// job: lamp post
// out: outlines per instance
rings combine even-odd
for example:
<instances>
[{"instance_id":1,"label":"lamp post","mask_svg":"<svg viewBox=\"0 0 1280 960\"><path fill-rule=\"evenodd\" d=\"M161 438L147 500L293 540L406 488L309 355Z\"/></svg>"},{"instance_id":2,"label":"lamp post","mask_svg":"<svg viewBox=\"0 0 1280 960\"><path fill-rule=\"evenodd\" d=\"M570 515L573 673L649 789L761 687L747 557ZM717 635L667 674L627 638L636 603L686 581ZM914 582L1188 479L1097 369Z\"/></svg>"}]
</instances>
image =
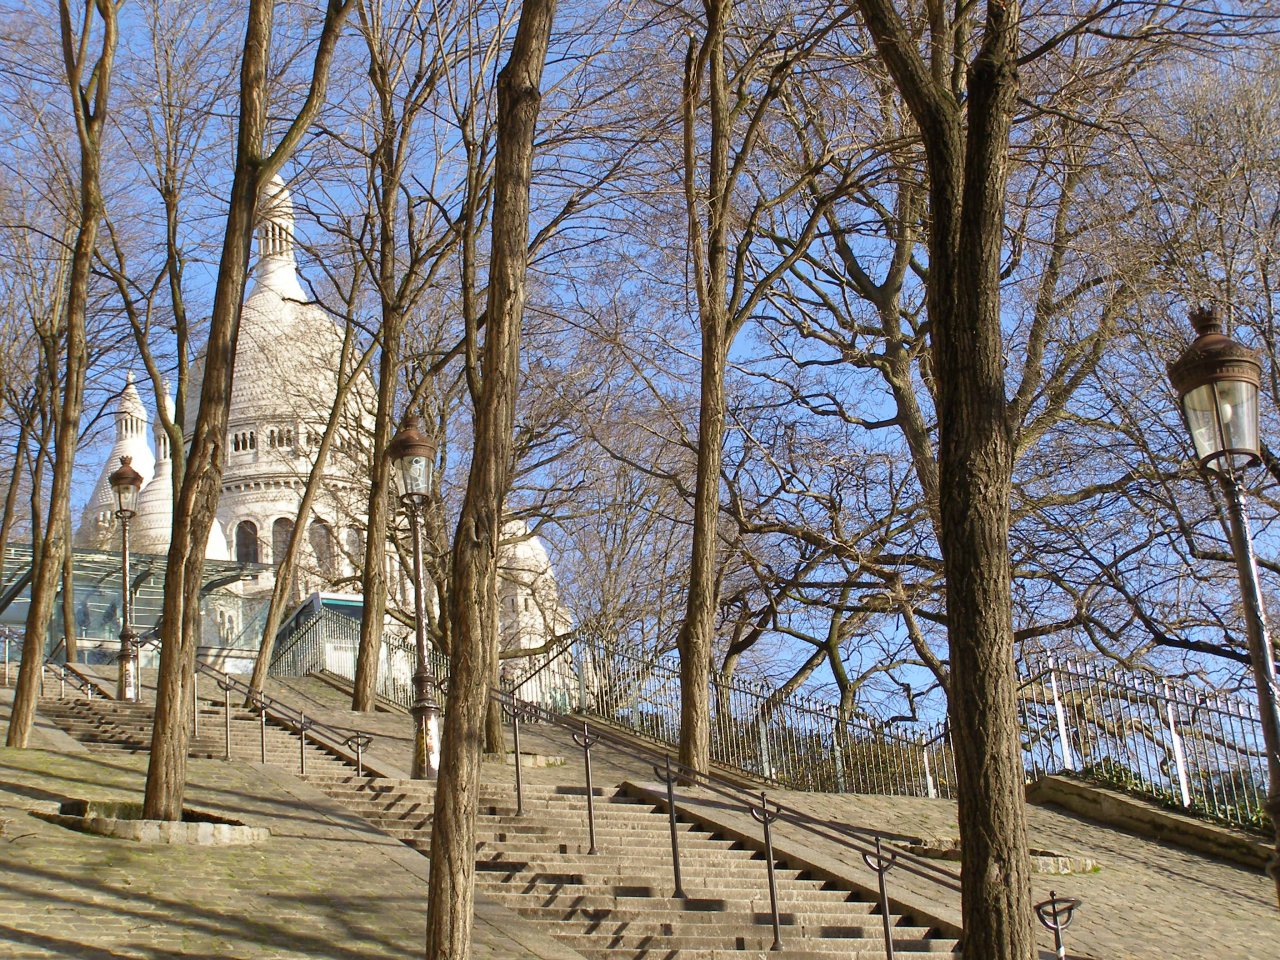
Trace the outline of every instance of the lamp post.
<instances>
[{"instance_id":1,"label":"lamp post","mask_svg":"<svg viewBox=\"0 0 1280 960\"><path fill-rule=\"evenodd\" d=\"M129 539L129 521L135 515L138 495L143 482L142 476L131 467L131 457L123 456L120 460L120 467L109 475L108 480L116 499L115 516L121 521L122 551L122 624L120 635L120 650L117 699L130 702L138 700L137 652L131 627L131 605Z\"/></svg>"},{"instance_id":2,"label":"lamp post","mask_svg":"<svg viewBox=\"0 0 1280 960\"><path fill-rule=\"evenodd\" d=\"M407 425L393 437L386 451L399 483L400 501L408 513L413 544L413 576L414 586L416 662L414 674L414 702L411 710L414 722L414 750L411 776L415 779L436 779L439 767L439 707L430 694L430 677L427 664L425 588L423 572L420 513L429 499L435 448L424 433L413 425Z\"/></svg>"},{"instance_id":3,"label":"lamp post","mask_svg":"<svg viewBox=\"0 0 1280 960\"><path fill-rule=\"evenodd\" d=\"M1261 380L1261 364L1253 352L1224 334L1220 320L1212 309L1200 308L1189 316L1197 334L1197 338L1167 370L1194 444L1198 467L1216 476L1227 500L1233 552L1241 590L1250 660L1256 687L1268 770L1269 784L1266 806L1275 834L1275 845L1268 866L1280 903L1280 713L1273 651L1266 627L1265 613L1238 472L1260 461L1258 434L1258 392Z\"/></svg>"}]
</instances>

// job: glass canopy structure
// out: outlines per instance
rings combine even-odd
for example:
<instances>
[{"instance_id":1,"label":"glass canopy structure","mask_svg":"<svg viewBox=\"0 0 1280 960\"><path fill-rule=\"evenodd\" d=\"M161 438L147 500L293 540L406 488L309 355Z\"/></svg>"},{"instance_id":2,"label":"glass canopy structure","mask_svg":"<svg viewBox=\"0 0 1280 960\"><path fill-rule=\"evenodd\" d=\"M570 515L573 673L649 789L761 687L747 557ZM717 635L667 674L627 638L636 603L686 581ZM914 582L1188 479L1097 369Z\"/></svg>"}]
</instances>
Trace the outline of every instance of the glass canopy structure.
<instances>
[{"instance_id":1,"label":"glass canopy structure","mask_svg":"<svg viewBox=\"0 0 1280 960\"><path fill-rule=\"evenodd\" d=\"M270 567L262 564L205 560L201 590L201 647L233 652L257 650L269 598ZM102 662L116 658L121 627L121 555L117 552L74 549L72 566L74 630L81 659L87 662ZM166 556L130 553L130 572L133 607L133 630L145 640L157 630L163 608ZM0 627L21 631L25 626L30 598L32 545L19 543L6 546L0 580ZM66 633L63 620L65 606L60 585L49 630L49 651L57 659L63 659L61 643Z\"/></svg>"}]
</instances>

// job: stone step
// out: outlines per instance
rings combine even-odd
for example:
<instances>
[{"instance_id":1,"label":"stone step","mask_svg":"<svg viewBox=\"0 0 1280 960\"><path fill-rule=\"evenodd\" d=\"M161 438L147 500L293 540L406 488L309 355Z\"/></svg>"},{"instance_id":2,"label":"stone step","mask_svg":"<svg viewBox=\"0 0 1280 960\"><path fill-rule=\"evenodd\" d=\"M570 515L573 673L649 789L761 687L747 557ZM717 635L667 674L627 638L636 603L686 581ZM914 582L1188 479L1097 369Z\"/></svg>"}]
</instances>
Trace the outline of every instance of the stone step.
<instances>
[{"instance_id":1,"label":"stone step","mask_svg":"<svg viewBox=\"0 0 1280 960\"><path fill-rule=\"evenodd\" d=\"M488 895L520 911L533 911L545 916L567 920L583 917L593 921L663 919L676 912L683 920L693 924L717 925L725 922L767 924L771 923L771 909L767 896L761 899L726 899L699 895L702 891L686 891L688 898L660 897L616 897L585 895L561 895L530 905L528 898L518 892L491 887L485 889ZM779 913L782 923L817 928L872 930L879 937L882 924L874 904L852 901L847 903L823 907L806 903L780 905Z\"/></svg>"},{"instance_id":2,"label":"stone step","mask_svg":"<svg viewBox=\"0 0 1280 960\"><path fill-rule=\"evenodd\" d=\"M606 887L617 894L651 895L660 894L670 887L669 874L660 877L654 872L643 872L622 867L612 870L592 869L580 863L570 865L550 863L520 865L519 869L506 869L511 865L487 860L485 868L477 861L477 876L497 877L498 882L518 884L523 887L545 882L543 878L552 877L559 884L587 889ZM763 875L757 878L723 875L706 879L695 871L687 871L686 892L705 896L712 894L723 899L749 900L767 896L767 880ZM775 875L780 903L808 901L839 904L847 903L848 894L840 891L811 888L812 881Z\"/></svg>"},{"instance_id":3,"label":"stone step","mask_svg":"<svg viewBox=\"0 0 1280 960\"><path fill-rule=\"evenodd\" d=\"M612 956L619 955L614 951L627 951L629 956L677 956L683 959L688 951L718 950L736 952L740 958L743 951L767 953L771 957L779 955L772 952L773 934L771 929L753 930L723 936L667 935L612 929L605 925L594 930L582 931L555 929L555 937L574 949L609 950ZM882 936L854 937L823 937L796 930L788 931L784 929L781 933L784 948L790 938L797 947L817 957L878 957L883 960L885 953ZM934 954L951 951L942 941L894 936L894 954Z\"/></svg>"}]
</instances>

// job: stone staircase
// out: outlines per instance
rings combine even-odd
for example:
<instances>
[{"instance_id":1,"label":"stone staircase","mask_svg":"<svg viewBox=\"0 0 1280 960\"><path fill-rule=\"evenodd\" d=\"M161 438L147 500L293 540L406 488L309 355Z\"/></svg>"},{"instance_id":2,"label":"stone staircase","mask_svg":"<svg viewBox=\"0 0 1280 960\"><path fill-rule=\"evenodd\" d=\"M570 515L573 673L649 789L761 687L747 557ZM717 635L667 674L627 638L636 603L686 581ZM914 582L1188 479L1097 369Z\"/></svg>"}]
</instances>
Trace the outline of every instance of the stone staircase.
<instances>
[{"instance_id":1,"label":"stone staircase","mask_svg":"<svg viewBox=\"0 0 1280 960\"><path fill-rule=\"evenodd\" d=\"M859 893L778 863L776 870L782 949L773 952L772 917L763 854L692 822L678 823L684 898L674 897L668 817L664 811L612 788L595 791L597 853L589 853L585 787L525 784L523 815L517 817L509 767L486 763L480 801L476 859L477 892L517 913L590 960L727 960L766 955L795 960L882 960L886 955L879 904ZM357 776L351 765L308 742L305 779L352 812L429 857L434 783ZM93 751L149 750L153 704L57 697L55 685L40 702L40 712ZM957 942L896 914L891 919L894 953L900 957L957 953ZM200 699L198 734L189 741L191 757L223 758L225 718L222 702ZM232 706L231 758L258 762L262 753L258 715ZM296 734L267 721L267 761L299 775L301 745Z\"/></svg>"},{"instance_id":2,"label":"stone staircase","mask_svg":"<svg viewBox=\"0 0 1280 960\"><path fill-rule=\"evenodd\" d=\"M666 812L617 792L596 791L596 855L589 854L585 789L578 787L530 787L525 790L524 816L517 816L510 785L486 783L481 792L476 866L478 891L527 918L586 957L607 960L663 958L718 960L764 954L787 958L885 958L879 906L856 893L781 865L776 870L783 950L770 953L774 936L763 855L693 824L679 823L684 900L674 897ZM433 784L309 772L305 779L386 832L429 856ZM894 951L899 956L956 952L957 942L896 916L891 918Z\"/></svg>"},{"instance_id":3,"label":"stone staircase","mask_svg":"<svg viewBox=\"0 0 1280 960\"><path fill-rule=\"evenodd\" d=\"M147 752L150 747L154 705L146 702L128 703L97 697L91 700L80 697L64 699L46 697L40 700L39 712L94 752ZM297 735L268 719L266 726L266 762L298 772L302 769L302 749L306 751L306 771L327 771L335 775L352 773L352 766L310 741L303 748ZM226 727L223 705L200 700L198 734L189 740L188 755L197 758L223 759L226 752ZM250 711L233 707L231 714L231 733L230 750L232 759L260 762L262 755L262 733L257 715Z\"/></svg>"}]
</instances>

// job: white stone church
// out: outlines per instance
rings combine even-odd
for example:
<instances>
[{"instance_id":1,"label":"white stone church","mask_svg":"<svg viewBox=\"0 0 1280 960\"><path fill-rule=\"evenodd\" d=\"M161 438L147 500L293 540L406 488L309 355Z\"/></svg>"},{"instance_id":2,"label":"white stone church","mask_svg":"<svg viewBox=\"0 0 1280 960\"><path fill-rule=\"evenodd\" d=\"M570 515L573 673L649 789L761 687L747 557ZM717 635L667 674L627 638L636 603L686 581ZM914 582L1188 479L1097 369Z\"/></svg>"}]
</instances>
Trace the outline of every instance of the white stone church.
<instances>
[{"instance_id":1,"label":"white stone church","mask_svg":"<svg viewBox=\"0 0 1280 960\"><path fill-rule=\"evenodd\" d=\"M258 255L241 319L229 414L227 454L217 515L206 547L206 558L272 565L279 563L290 541L313 456L333 409L344 334L328 313L309 299L300 282L294 248L294 221L291 194L277 176L268 187L258 234ZM362 560L373 385L368 379L353 390L355 413L343 414L312 511L294 591L295 601L326 591L359 589L357 563ZM125 455L144 479L137 514L130 524L131 551L141 554L167 554L172 523L173 497L169 440L158 418L154 426L154 451L148 441L152 424L131 375L115 409L115 439L76 532L77 547L118 551L120 536L108 477ZM559 598L552 566L544 544L521 520L506 523L499 572L499 601L503 648L535 648L568 631L571 620ZM411 611L411 583L393 551L389 551L389 584L393 600ZM200 354L192 365L184 429L189 443L205 360ZM215 614L216 629L224 643L246 628L230 607ZM245 597L269 596L274 580L269 571L236 587Z\"/></svg>"}]
</instances>

